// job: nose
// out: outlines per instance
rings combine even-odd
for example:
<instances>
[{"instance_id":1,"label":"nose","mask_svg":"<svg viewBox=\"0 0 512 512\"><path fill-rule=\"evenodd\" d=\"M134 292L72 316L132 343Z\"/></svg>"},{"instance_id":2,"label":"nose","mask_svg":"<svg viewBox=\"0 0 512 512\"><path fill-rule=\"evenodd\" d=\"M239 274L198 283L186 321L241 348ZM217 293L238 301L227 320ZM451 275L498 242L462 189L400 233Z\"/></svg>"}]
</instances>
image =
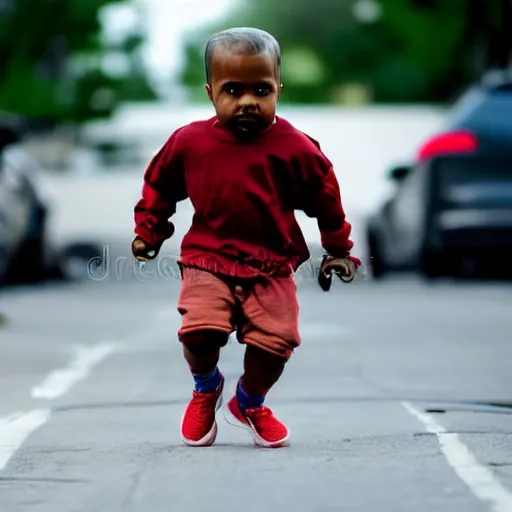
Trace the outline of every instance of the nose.
<instances>
[{"instance_id":1,"label":"nose","mask_svg":"<svg viewBox=\"0 0 512 512\"><path fill-rule=\"evenodd\" d=\"M255 111L259 110L259 104L255 95L247 93L240 97L239 102L239 107L241 111L248 112Z\"/></svg>"}]
</instances>

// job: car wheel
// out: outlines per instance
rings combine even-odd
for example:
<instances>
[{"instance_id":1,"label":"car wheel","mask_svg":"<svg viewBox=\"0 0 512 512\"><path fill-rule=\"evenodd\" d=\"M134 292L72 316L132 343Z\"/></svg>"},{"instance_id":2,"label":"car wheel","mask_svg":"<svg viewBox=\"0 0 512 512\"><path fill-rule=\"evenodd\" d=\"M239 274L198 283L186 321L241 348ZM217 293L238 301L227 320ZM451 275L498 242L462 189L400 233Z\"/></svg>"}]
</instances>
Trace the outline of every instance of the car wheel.
<instances>
[{"instance_id":1,"label":"car wheel","mask_svg":"<svg viewBox=\"0 0 512 512\"><path fill-rule=\"evenodd\" d=\"M460 254L455 258L454 265L454 271L455 277L462 279L469 279L473 278L478 277L481 270L481 266L479 260L476 255L468 254Z\"/></svg>"},{"instance_id":2,"label":"car wheel","mask_svg":"<svg viewBox=\"0 0 512 512\"><path fill-rule=\"evenodd\" d=\"M423 249L420 259L419 268L421 275L425 278L430 280L442 277L446 271L443 255L440 253L427 249Z\"/></svg>"},{"instance_id":3,"label":"car wheel","mask_svg":"<svg viewBox=\"0 0 512 512\"><path fill-rule=\"evenodd\" d=\"M4 283L7 279L9 267L9 256L8 252L5 248L0 246L0 285Z\"/></svg>"},{"instance_id":4,"label":"car wheel","mask_svg":"<svg viewBox=\"0 0 512 512\"><path fill-rule=\"evenodd\" d=\"M368 236L368 249L371 269L372 273L372 277L375 279L380 279L385 276L388 270L383 260L381 251L375 235L371 233Z\"/></svg>"},{"instance_id":5,"label":"car wheel","mask_svg":"<svg viewBox=\"0 0 512 512\"><path fill-rule=\"evenodd\" d=\"M16 256L8 273L8 280L16 283L33 284L40 282L46 277L46 272L44 260L44 241L45 215L43 209L35 209L33 224L30 233L21 245L17 252Z\"/></svg>"},{"instance_id":6,"label":"car wheel","mask_svg":"<svg viewBox=\"0 0 512 512\"><path fill-rule=\"evenodd\" d=\"M94 244L90 243L78 243L70 246L64 251L60 258L59 270L62 278L67 281L85 281L91 278L90 273L89 265L91 261L100 258L102 254L101 249Z\"/></svg>"},{"instance_id":7,"label":"car wheel","mask_svg":"<svg viewBox=\"0 0 512 512\"><path fill-rule=\"evenodd\" d=\"M8 278L11 282L26 284L34 284L43 280L45 276L45 270L43 262L43 243L41 238L32 238L24 241L12 266L9 272Z\"/></svg>"}]
</instances>

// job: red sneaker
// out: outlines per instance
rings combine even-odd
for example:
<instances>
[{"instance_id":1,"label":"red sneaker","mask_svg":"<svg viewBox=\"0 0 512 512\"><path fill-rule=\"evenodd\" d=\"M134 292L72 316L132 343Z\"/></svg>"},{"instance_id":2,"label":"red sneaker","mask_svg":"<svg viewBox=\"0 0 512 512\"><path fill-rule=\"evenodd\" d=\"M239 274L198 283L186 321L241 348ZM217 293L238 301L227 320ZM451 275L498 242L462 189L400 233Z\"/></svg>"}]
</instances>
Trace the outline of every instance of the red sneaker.
<instances>
[{"instance_id":1,"label":"red sneaker","mask_svg":"<svg viewBox=\"0 0 512 512\"><path fill-rule=\"evenodd\" d=\"M266 448L275 448L287 446L289 443L289 432L286 426L276 418L270 408L263 406L256 408L246 410L244 415L240 409L235 395L226 405L224 409L224 413L226 420L229 424L251 430L255 443L259 446Z\"/></svg>"},{"instance_id":2,"label":"red sneaker","mask_svg":"<svg viewBox=\"0 0 512 512\"><path fill-rule=\"evenodd\" d=\"M211 446L215 441L217 434L217 425L215 415L222 404L222 393L224 385L224 379L221 374L221 381L216 391L209 393L203 393L193 390L193 396L184 412L181 423L181 436L184 443L190 446L198 447Z\"/></svg>"}]
</instances>

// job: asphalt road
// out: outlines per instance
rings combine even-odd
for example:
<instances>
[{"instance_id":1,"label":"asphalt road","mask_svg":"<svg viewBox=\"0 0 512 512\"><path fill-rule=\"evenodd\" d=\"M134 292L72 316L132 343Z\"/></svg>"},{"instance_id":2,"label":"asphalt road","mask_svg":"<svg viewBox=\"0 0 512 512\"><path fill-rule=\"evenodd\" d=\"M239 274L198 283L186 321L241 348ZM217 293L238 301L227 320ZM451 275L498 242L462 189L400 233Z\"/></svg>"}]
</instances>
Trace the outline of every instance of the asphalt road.
<instances>
[{"instance_id":1,"label":"asphalt road","mask_svg":"<svg viewBox=\"0 0 512 512\"><path fill-rule=\"evenodd\" d=\"M512 284L440 283L430 287L413 278L397 278L381 283L336 284L328 295L306 278L300 284L302 346L294 355L281 381L269 396L268 403L291 428L291 447L279 450L257 449L245 431L228 426L219 414L219 435L214 448L185 448L179 440L179 420L191 392L191 382L175 336L179 320L175 307L179 283L176 279L104 279L83 284L12 289L0 293L0 310L7 314L8 323L0 328L0 512L184 512L258 510L308 512L350 511L512 512L512 409L484 404L512 401ZM227 378L227 399L241 370L243 347L232 341L222 353L221 367Z\"/></svg>"}]
</instances>

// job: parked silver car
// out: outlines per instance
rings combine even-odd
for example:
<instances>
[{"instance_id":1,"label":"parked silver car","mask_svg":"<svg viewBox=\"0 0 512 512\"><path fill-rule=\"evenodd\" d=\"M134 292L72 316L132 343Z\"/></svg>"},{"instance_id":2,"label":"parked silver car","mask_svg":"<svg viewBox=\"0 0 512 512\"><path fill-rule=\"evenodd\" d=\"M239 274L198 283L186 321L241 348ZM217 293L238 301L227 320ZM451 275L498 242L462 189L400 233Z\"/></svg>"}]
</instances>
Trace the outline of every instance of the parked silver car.
<instances>
[{"instance_id":1,"label":"parked silver car","mask_svg":"<svg viewBox=\"0 0 512 512\"><path fill-rule=\"evenodd\" d=\"M21 147L21 134L16 128L0 119L0 285L9 282L37 282L44 278L49 270L48 263L50 261L49 248L46 243L46 223L49 205L44 195L40 181L42 172L37 163Z\"/></svg>"}]
</instances>

